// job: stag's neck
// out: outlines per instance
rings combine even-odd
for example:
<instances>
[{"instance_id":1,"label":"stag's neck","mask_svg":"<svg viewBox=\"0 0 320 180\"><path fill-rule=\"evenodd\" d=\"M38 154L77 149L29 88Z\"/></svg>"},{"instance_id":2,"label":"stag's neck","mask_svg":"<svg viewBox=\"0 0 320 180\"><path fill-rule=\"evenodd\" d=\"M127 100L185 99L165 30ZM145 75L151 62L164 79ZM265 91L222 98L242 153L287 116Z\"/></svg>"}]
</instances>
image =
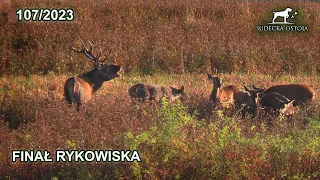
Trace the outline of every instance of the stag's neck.
<instances>
[{"instance_id":1,"label":"stag's neck","mask_svg":"<svg viewBox=\"0 0 320 180\"><path fill-rule=\"evenodd\" d=\"M100 76L99 73L95 72L97 70L95 69L94 69L89 72L82 75L80 77L84 79L89 83L92 88L93 93L94 92L101 88L104 81Z\"/></svg>"},{"instance_id":2,"label":"stag's neck","mask_svg":"<svg viewBox=\"0 0 320 180\"><path fill-rule=\"evenodd\" d=\"M216 103L217 101L217 97L219 89L214 87L213 88L212 92L210 96L210 100L212 103Z\"/></svg>"}]
</instances>

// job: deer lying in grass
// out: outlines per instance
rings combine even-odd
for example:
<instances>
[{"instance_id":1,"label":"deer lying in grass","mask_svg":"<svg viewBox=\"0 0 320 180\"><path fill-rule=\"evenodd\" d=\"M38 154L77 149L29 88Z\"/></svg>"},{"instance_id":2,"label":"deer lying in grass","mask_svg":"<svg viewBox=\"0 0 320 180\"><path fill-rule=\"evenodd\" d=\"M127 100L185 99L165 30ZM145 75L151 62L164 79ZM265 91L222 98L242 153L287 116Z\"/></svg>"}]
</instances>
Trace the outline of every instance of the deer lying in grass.
<instances>
[{"instance_id":1,"label":"deer lying in grass","mask_svg":"<svg viewBox=\"0 0 320 180\"><path fill-rule=\"evenodd\" d=\"M121 66L104 64L106 58L103 60L100 59L101 55L101 51L95 56L92 51L92 45L89 41L90 46L88 50L81 39L82 45L82 50L77 50L72 48L75 52L82 53L89 59L93 61L94 69L84 74L80 75L76 77L71 77L66 80L64 88L64 94L67 101L70 105L77 102L77 110L79 113L81 104L88 102L91 98L93 93L97 91L102 86L103 82L108 81L112 79L121 76L117 73L121 70Z\"/></svg>"},{"instance_id":2,"label":"deer lying in grass","mask_svg":"<svg viewBox=\"0 0 320 180\"><path fill-rule=\"evenodd\" d=\"M156 85L148 84L138 83L129 88L129 95L134 99L138 99L139 102L144 102L148 100L151 101L160 102L163 97L166 96L169 98L169 102L171 103L175 102L180 99L180 100L184 100L187 96L184 91L184 86L183 86L179 89L172 87L167 87Z\"/></svg>"},{"instance_id":3,"label":"deer lying in grass","mask_svg":"<svg viewBox=\"0 0 320 180\"><path fill-rule=\"evenodd\" d=\"M294 106L299 105L301 105L309 102L313 100L314 100L316 94L313 88L307 85L294 84L290 84L288 85L278 85L272 86L264 90L261 94L262 95L268 94L274 92L278 93L284 96L290 100L295 100L293 104Z\"/></svg>"},{"instance_id":4,"label":"deer lying in grass","mask_svg":"<svg viewBox=\"0 0 320 180\"><path fill-rule=\"evenodd\" d=\"M293 104L295 100L291 100L284 96L278 93L274 92L269 92L271 93L263 94L260 98L260 103L263 108L266 108L266 111L272 114L278 114L280 113L286 116L294 115L295 111Z\"/></svg>"}]
</instances>

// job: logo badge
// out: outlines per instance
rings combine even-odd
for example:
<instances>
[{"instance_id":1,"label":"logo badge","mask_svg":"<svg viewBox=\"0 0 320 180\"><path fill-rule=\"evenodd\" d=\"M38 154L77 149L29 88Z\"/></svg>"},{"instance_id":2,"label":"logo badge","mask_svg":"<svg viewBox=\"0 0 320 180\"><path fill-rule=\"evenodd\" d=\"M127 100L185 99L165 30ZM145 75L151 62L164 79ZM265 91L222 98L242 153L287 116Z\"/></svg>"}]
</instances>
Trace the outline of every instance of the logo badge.
<instances>
[{"instance_id":1,"label":"logo badge","mask_svg":"<svg viewBox=\"0 0 320 180\"><path fill-rule=\"evenodd\" d=\"M294 25L297 23L291 22L289 21L297 16L299 16L299 15L298 11L294 11L292 8L288 7L282 11L273 11L273 17L271 21L272 22L266 23L268 25L258 25L256 26L256 30L260 32L290 32L294 31L301 32L308 31L308 27L305 25Z\"/></svg>"}]
</instances>

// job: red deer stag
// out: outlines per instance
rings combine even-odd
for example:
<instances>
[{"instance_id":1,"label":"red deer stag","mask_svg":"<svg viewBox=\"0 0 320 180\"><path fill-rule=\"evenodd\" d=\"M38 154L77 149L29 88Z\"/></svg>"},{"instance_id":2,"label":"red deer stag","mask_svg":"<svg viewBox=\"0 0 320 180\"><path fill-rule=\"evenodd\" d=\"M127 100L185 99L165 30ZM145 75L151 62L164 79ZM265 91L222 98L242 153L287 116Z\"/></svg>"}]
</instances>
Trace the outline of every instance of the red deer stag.
<instances>
[{"instance_id":1,"label":"red deer stag","mask_svg":"<svg viewBox=\"0 0 320 180\"><path fill-rule=\"evenodd\" d=\"M261 94L261 96L268 94L272 92L275 92L280 94L291 100L295 100L293 104L294 106L299 105L301 105L309 102L313 100L314 100L316 94L313 88L307 85L293 84L289 84L287 85L275 85L268 88L264 90Z\"/></svg>"},{"instance_id":2,"label":"red deer stag","mask_svg":"<svg viewBox=\"0 0 320 180\"><path fill-rule=\"evenodd\" d=\"M80 75L76 77L71 77L66 80L64 88L64 94L67 101L70 105L77 102L77 111L80 111L81 104L85 103L91 99L92 93L96 92L102 86L103 82L108 81L112 79L121 76L117 73L121 70L121 66L104 64L107 58L101 61L101 51L96 55L93 54L92 49L92 45L89 41L90 46L88 50L84 43L81 39L82 46L82 50L77 50L72 48L75 52L79 53L83 53L89 59L93 61L94 69L84 74Z\"/></svg>"},{"instance_id":3,"label":"red deer stag","mask_svg":"<svg viewBox=\"0 0 320 180\"><path fill-rule=\"evenodd\" d=\"M179 89L172 87L167 87L156 85L139 83L134 85L129 89L129 94L132 98L136 98L140 102L144 102L147 100L153 101L160 102L163 97L166 96L169 98L169 102L172 103L178 100L179 99L184 100L187 96L184 91L184 86L183 86Z\"/></svg>"}]
</instances>

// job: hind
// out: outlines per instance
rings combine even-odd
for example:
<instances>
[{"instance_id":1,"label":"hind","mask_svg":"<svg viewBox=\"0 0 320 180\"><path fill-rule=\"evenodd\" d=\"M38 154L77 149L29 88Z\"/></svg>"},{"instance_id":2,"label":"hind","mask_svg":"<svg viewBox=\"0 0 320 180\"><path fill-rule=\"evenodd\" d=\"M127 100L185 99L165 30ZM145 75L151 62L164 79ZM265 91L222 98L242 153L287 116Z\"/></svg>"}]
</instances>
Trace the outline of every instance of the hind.
<instances>
[{"instance_id":1,"label":"hind","mask_svg":"<svg viewBox=\"0 0 320 180\"><path fill-rule=\"evenodd\" d=\"M139 100L137 101L140 102L144 102L148 99L149 101L151 97L150 93L151 94L149 90L147 88L145 84L140 83L133 85L129 90L129 94L131 98Z\"/></svg>"}]
</instances>

